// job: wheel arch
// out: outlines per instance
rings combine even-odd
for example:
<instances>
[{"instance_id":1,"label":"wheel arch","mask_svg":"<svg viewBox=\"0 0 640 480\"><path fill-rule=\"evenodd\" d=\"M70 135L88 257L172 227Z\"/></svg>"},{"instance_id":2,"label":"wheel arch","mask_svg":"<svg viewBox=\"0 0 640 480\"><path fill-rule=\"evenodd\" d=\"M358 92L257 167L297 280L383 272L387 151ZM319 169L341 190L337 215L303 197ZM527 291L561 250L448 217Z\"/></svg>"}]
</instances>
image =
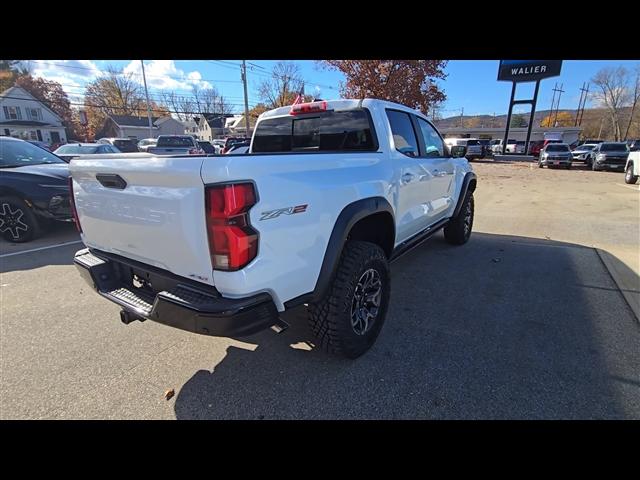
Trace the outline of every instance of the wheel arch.
<instances>
[{"instance_id":1,"label":"wheel arch","mask_svg":"<svg viewBox=\"0 0 640 480\"><path fill-rule=\"evenodd\" d=\"M395 241L395 218L393 209L388 201L383 197L370 197L358 200L345 206L338 216L335 223L326 248L322 264L314 290L310 293L285 302L285 307L289 308L323 298L330 286L335 274L345 244L350 240L359 240L372 242L380 246L390 259Z\"/></svg>"}]
</instances>

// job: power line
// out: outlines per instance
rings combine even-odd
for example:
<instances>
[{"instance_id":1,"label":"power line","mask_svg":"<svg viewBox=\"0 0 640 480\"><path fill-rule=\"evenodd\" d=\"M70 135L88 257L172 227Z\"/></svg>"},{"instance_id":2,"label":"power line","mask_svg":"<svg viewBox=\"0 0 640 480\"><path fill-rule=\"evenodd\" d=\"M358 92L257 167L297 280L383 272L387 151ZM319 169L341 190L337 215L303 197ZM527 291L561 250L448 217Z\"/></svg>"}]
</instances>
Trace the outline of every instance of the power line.
<instances>
[{"instance_id":1,"label":"power line","mask_svg":"<svg viewBox=\"0 0 640 480\"><path fill-rule=\"evenodd\" d=\"M126 107L112 106L100 104L73 102L69 102L68 105L76 106L108 109L111 110L119 110L134 111L139 112L141 111L146 112L146 105L142 107ZM173 110L166 108L162 109L169 113L195 115L199 115L208 114L209 112L186 111ZM47 106L54 105L66 106L67 104L64 102L45 100L37 100ZM23 97L17 97L5 95L1 95L0 98L4 98L22 100L26 99ZM257 118L259 115L250 114L251 117ZM210 112L211 113L215 114L215 112Z\"/></svg>"}]
</instances>

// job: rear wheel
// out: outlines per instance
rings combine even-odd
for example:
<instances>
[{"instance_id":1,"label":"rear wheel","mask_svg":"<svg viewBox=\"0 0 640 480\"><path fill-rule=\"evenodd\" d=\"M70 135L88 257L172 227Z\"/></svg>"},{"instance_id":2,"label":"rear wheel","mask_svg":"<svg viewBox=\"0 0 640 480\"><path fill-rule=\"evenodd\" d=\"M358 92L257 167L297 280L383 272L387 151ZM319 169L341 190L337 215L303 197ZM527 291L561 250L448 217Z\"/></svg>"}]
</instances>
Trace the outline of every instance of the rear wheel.
<instances>
[{"instance_id":1,"label":"rear wheel","mask_svg":"<svg viewBox=\"0 0 640 480\"><path fill-rule=\"evenodd\" d=\"M30 207L22 200L16 197L0 197L0 233L5 240L9 242L21 243L30 241L39 235L40 227L37 219Z\"/></svg>"},{"instance_id":2,"label":"rear wheel","mask_svg":"<svg viewBox=\"0 0 640 480\"><path fill-rule=\"evenodd\" d=\"M633 164L629 163L626 170L625 177L625 183L628 184L634 184L638 181L638 176L633 174Z\"/></svg>"},{"instance_id":3,"label":"rear wheel","mask_svg":"<svg viewBox=\"0 0 640 480\"><path fill-rule=\"evenodd\" d=\"M543 168L543 165L541 161L539 161L538 164L539 168Z\"/></svg>"},{"instance_id":4,"label":"rear wheel","mask_svg":"<svg viewBox=\"0 0 640 480\"><path fill-rule=\"evenodd\" d=\"M390 292L390 278L388 262L384 252L377 244L361 241L350 241L346 245L342 253L334 281L325 297L318 302L309 304L309 323L322 348L326 351L353 359L362 355L373 345L383 325L388 308Z\"/></svg>"}]
</instances>

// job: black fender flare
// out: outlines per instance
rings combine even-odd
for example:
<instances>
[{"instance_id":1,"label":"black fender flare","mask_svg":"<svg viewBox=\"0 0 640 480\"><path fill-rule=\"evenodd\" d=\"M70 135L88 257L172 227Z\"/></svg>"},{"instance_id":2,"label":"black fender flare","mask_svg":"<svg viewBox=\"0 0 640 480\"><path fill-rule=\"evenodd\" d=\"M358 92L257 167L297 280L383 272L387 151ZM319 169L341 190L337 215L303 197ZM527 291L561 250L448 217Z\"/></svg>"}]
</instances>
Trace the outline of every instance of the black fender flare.
<instances>
[{"instance_id":1,"label":"black fender flare","mask_svg":"<svg viewBox=\"0 0 640 480\"><path fill-rule=\"evenodd\" d=\"M468 191L470 190L471 192L475 191L477 183L477 178L475 172L467 172L464 177L461 189L454 212L453 213L452 218L456 218L458 215L461 209Z\"/></svg>"},{"instance_id":2,"label":"black fender flare","mask_svg":"<svg viewBox=\"0 0 640 480\"><path fill-rule=\"evenodd\" d=\"M345 206L338 216L335 223L325 251L322 265L313 292L305 294L285 302L286 309L302 304L320 300L327 292L337 269L341 254L350 231L357 222L375 213L388 212L394 219L395 217L392 205L383 197L371 197L358 200ZM395 230L392 235L395 237Z\"/></svg>"}]
</instances>

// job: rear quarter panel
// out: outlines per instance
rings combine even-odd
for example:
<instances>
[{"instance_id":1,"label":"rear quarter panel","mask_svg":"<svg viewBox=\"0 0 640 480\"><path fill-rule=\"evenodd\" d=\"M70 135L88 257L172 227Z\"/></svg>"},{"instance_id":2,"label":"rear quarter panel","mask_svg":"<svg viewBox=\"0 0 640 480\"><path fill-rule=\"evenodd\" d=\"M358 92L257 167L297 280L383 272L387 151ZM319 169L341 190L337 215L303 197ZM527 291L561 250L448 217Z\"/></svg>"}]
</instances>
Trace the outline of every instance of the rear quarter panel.
<instances>
[{"instance_id":1,"label":"rear quarter panel","mask_svg":"<svg viewBox=\"0 0 640 480\"><path fill-rule=\"evenodd\" d=\"M202 177L205 184L234 180L253 181L257 187L258 202L250 211L251 224L260 234L258 257L242 270L235 272L214 271L214 284L222 294L232 298L265 291L271 294L279 310L284 310L284 302L312 291L315 287L329 239L338 215L349 204L361 198L377 196L385 197L393 205L390 181L394 173L383 152L349 154L313 154L241 155L206 158L202 167ZM305 212L293 214L283 213L267 219L264 213L307 204Z\"/></svg>"}]
</instances>

